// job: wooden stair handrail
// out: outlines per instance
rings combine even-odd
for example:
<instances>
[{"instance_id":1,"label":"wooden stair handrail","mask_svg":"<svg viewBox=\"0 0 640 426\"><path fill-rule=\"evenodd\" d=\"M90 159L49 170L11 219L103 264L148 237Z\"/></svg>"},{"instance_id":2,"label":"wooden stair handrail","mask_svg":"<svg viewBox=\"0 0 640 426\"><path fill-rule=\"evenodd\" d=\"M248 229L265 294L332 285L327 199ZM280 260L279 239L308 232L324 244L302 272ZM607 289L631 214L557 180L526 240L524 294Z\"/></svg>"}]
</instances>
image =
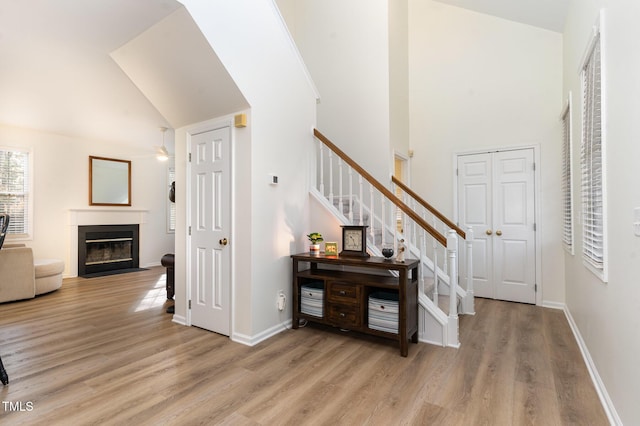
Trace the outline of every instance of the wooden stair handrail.
<instances>
[{"instance_id":1,"label":"wooden stair handrail","mask_svg":"<svg viewBox=\"0 0 640 426\"><path fill-rule=\"evenodd\" d=\"M372 176L341 150L319 131L314 128L314 136L321 141L358 173L387 198L392 202L442 245L446 247L446 237L429 224L394 194Z\"/></svg>"},{"instance_id":2,"label":"wooden stair handrail","mask_svg":"<svg viewBox=\"0 0 640 426\"><path fill-rule=\"evenodd\" d=\"M441 213L434 207L424 200L416 193L401 181L394 176L392 176L392 182L397 185L405 192L409 195L441 221L450 228L455 230L458 235L464 239L466 239L466 233L458 226Z\"/></svg>"}]
</instances>

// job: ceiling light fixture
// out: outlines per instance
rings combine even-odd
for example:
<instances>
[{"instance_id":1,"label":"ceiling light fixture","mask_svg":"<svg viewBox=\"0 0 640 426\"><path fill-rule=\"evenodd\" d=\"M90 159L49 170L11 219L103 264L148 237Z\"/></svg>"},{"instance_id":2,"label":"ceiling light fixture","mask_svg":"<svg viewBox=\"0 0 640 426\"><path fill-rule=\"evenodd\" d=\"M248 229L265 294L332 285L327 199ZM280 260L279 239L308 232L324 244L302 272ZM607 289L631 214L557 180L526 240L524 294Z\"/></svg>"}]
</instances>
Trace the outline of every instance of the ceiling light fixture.
<instances>
[{"instance_id":1,"label":"ceiling light fixture","mask_svg":"<svg viewBox=\"0 0 640 426\"><path fill-rule=\"evenodd\" d=\"M160 131L162 132L162 146L158 148L157 153L157 158L161 161L165 161L169 159L169 154L167 149L165 145L165 141L164 136L167 129L166 127L160 127Z\"/></svg>"}]
</instances>

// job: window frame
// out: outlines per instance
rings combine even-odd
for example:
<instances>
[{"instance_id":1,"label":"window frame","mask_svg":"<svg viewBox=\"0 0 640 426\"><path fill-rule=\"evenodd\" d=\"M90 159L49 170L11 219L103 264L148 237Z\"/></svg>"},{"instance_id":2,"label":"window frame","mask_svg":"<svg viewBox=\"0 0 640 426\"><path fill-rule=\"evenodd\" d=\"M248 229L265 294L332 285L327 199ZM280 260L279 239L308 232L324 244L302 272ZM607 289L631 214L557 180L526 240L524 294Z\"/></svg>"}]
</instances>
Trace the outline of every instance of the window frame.
<instances>
[{"instance_id":1,"label":"window frame","mask_svg":"<svg viewBox=\"0 0 640 426\"><path fill-rule=\"evenodd\" d=\"M608 280L608 236L606 152L606 90L604 27L604 14L601 10L599 18L593 28L593 31L586 49L580 69L580 74L582 98L582 129L580 163L581 170L582 220L582 257L584 266L606 284ZM596 151L599 158L593 156L593 133L586 134L594 128L587 128L594 120L587 121L586 117L587 101L587 84L586 72L596 50L599 50L599 87L600 104L599 115L599 150ZM601 226L594 226L589 229L589 225L597 215L594 212L594 206L599 198L601 205ZM593 193L594 187L593 182L599 178L599 191L594 198L587 195ZM594 158L600 162L595 166L599 169L599 173L594 180L593 171ZM600 235L599 241L589 235ZM593 255L596 251L600 258ZM588 240L594 240L591 244Z\"/></svg>"},{"instance_id":2,"label":"window frame","mask_svg":"<svg viewBox=\"0 0 640 426\"><path fill-rule=\"evenodd\" d=\"M12 220L10 219L9 228L6 237L6 241L29 241L33 240L33 232L34 226L33 217L34 195L34 166L33 168L34 160L33 149L29 148L3 145L0 145L0 151L11 152L19 152L28 156L27 165L26 189L25 194L27 202L27 206L24 213L26 232L18 234L14 233L11 233L11 226ZM16 216L11 214L11 212L7 212L12 216Z\"/></svg>"}]
</instances>

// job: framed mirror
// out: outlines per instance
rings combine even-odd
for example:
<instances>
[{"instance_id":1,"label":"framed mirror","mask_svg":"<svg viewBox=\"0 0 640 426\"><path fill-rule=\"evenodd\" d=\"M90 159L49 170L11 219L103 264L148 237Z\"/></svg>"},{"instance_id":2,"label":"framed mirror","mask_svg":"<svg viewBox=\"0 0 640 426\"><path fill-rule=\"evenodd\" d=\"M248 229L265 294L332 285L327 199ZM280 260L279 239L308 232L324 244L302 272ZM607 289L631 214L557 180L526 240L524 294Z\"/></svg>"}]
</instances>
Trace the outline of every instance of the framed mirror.
<instances>
[{"instance_id":1,"label":"framed mirror","mask_svg":"<svg viewBox=\"0 0 640 426\"><path fill-rule=\"evenodd\" d=\"M89 205L96 206L131 206L131 161L99 157L93 156L89 156Z\"/></svg>"}]
</instances>

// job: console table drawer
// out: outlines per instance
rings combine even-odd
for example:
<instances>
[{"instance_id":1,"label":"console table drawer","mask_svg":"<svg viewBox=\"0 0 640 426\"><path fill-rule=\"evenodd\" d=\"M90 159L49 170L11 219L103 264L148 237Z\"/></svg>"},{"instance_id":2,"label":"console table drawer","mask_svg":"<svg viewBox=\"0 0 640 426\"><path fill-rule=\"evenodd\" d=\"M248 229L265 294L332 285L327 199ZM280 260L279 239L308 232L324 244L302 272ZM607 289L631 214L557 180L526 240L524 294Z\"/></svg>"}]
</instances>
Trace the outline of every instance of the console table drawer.
<instances>
[{"instance_id":1,"label":"console table drawer","mask_svg":"<svg viewBox=\"0 0 640 426\"><path fill-rule=\"evenodd\" d=\"M360 300L360 286L348 283L344 283L333 281L328 283L328 300L333 301L337 301L345 303L354 304L358 304Z\"/></svg>"},{"instance_id":2,"label":"console table drawer","mask_svg":"<svg viewBox=\"0 0 640 426\"><path fill-rule=\"evenodd\" d=\"M353 305L333 304L328 305L328 315L330 323L347 328L356 328L361 326L359 306Z\"/></svg>"}]
</instances>

